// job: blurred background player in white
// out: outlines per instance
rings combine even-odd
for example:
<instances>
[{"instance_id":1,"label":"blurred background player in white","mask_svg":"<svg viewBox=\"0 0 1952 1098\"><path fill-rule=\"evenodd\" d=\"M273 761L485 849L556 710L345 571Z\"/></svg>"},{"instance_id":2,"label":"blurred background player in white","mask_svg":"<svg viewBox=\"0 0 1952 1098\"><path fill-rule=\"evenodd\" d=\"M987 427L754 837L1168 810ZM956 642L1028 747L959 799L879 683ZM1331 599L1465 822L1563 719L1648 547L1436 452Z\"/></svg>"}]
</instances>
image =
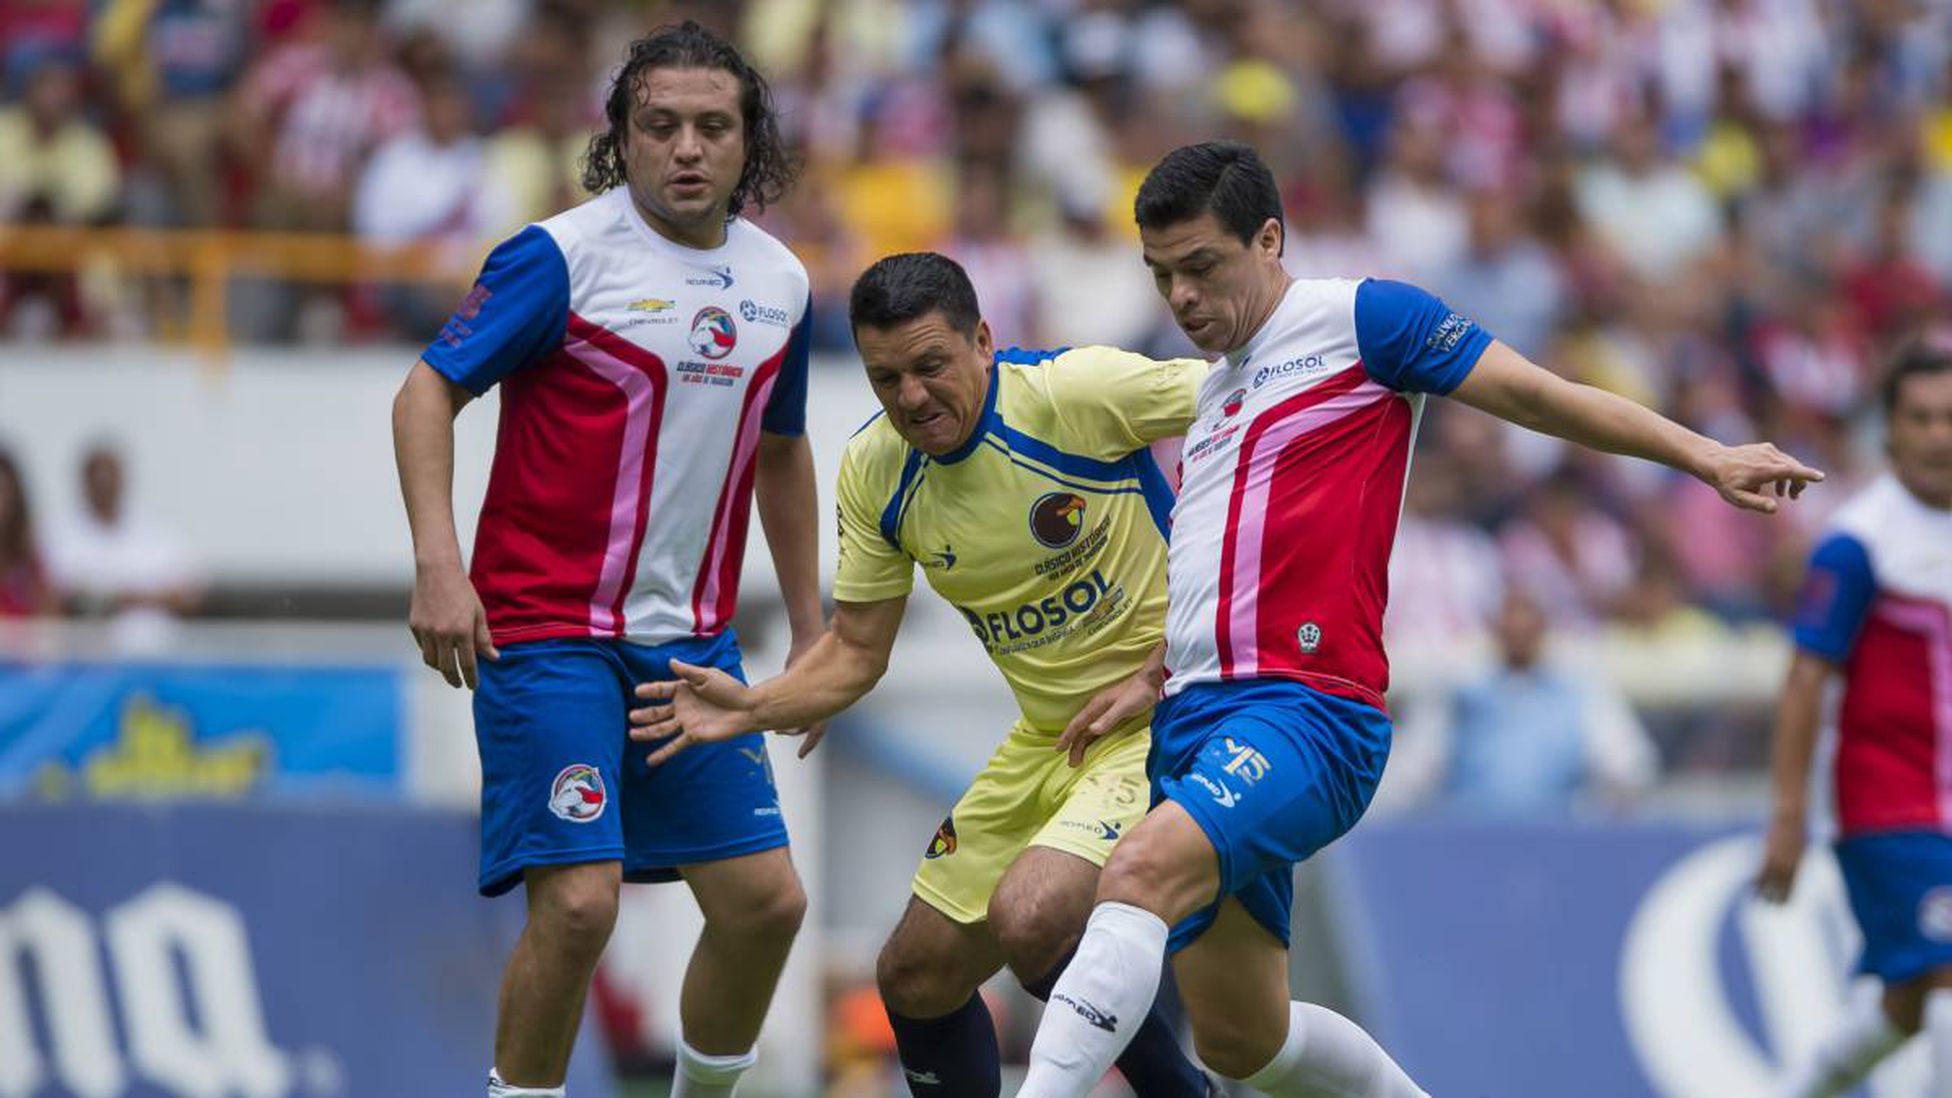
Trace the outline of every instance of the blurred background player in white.
<instances>
[{"instance_id":1,"label":"blurred background player in white","mask_svg":"<svg viewBox=\"0 0 1952 1098\"><path fill-rule=\"evenodd\" d=\"M511 236L488 257L476 286L412 371L394 405L396 449L418 564L410 623L428 666L472 689L484 782L480 891L494 896L526 883L529 919L504 976L489 1095L560 1095L589 982L615 921L620 881L686 880L705 915L704 928L684 980L675 1096L727 1096L754 1059L752 1049L805 907L761 736L724 743L654 772L628 747L626 711L633 682L667 676L672 657L742 675L732 619L751 500L756 495L797 652L821 632L813 464L804 430L809 296L806 270L779 242L738 215L780 198L791 179L766 84L733 47L690 21L634 41L606 97L607 130L592 140L584 182L596 198ZM470 399L501 382L500 434L469 573L463 571L452 515L453 418Z\"/></svg>"},{"instance_id":2,"label":"blurred background player in white","mask_svg":"<svg viewBox=\"0 0 1952 1098\"><path fill-rule=\"evenodd\" d=\"M1883 982L1882 1000L1862 999L1783 1085L1782 1098L1834 1098L1851 1090L1908 1036L1925 1028L1931 1047L1934 1096L1952 1096L1952 833L1952 577L1952 332L1940 331L1898 352L1882 389L1890 470L1842 507L1814 550L1792 633L1796 649L1778 708L1773 765L1774 807L1758 889L1768 901L1788 899L1807 840L1809 772L1830 683L1841 681L1833 777L1838 835L1836 853L1851 906L1865 940L1859 970Z\"/></svg>"},{"instance_id":3,"label":"blurred background player in white","mask_svg":"<svg viewBox=\"0 0 1952 1098\"><path fill-rule=\"evenodd\" d=\"M1386 658L1381 641L1387 566L1423 393L1449 395L1498 417L1593 448L1657 461L1701 478L1732 504L1764 512L1820 475L1766 444L1727 448L1622 397L1564 380L1537 366L1419 288L1384 280L1295 280L1282 269L1283 207L1273 176L1251 145L1212 141L1175 149L1149 172L1134 203L1145 260L1182 330L1203 351L1221 356L1201 388L1199 413L1187 434L1169 558L1165 696L1153 720L1153 811L1118 845L1100 878L1097 907L1041 1021L1021 1096L1081 1098L1092 1090L1149 1005L1170 950L1201 1060L1210 1068L1275 1097L1417 1098L1425 1093L1358 1025L1323 1007L1288 1000L1288 949L1293 866L1345 833L1366 810L1390 748Z\"/></svg>"},{"instance_id":4,"label":"blurred background player in white","mask_svg":"<svg viewBox=\"0 0 1952 1098\"><path fill-rule=\"evenodd\" d=\"M125 650L155 652L167 646L176 619L195 612L204 597L198 570L179 532L140 514L129 504L129 475L121 447L103 440L88 447L78 467L81 506L50 532L47 562L56 594L73 616L109 622L117 646Z\"/></svg>"},{"instance_id":5,"label":"blurred background player in white","mask_svg":"<svg viewBox=\"0 0 1952 1098\"><path fill-rule=\"evenodd\" d=\"M835 612L826 635L795 668L752 688L706 668L680 667L681 679L639 688L655 704L632 713L639 739L662 739L651 759L770 727L799 727L830 717L863 698L886 672L919 562L930 586L964 615L1016 696L1021 715L929 842L903 916L878 955L877 980L910 1091L921 1098L996 1098L1001 1084L996 1026L978 988L1006 963L1031 995L1046 1000L1089 914L1099 868L1146 808L1144 771L1149 739L1143 721L1079 728L1097 714L1082 703L1109 684L1126 682L1147 666L1164 630L1166 522L1172 495L1149 447L1186 429L1206 364L1197 359L1154 360L1103 346L1052 351L996 350L975 289L958 263L935 252L885 257L861 276L850 295L850 320L870 384L884 410L849 439L837 483L841 555L834 583ZM1117 1063L1140 1098L1201 1098L1208 1082L1183 1054L1174 1022L1155 1010Z\"/></svg>"}]
</instances>

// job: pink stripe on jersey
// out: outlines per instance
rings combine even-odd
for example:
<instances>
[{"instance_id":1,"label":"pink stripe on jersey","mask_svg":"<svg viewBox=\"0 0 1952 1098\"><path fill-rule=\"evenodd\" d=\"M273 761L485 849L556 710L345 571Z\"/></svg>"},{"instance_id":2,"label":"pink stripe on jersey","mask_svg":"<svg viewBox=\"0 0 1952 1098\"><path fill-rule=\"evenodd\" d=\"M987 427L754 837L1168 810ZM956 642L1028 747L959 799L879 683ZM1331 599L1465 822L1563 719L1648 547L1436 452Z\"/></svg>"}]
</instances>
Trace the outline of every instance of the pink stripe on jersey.
<instances>
[{"instance_id":1,"label":"pink stripe on jersey","mask_svg":"<svg viewBox=\"0 0 1952 1098\"><path fill-rule=\"evenodd\" d=\"M1280 454L1295 439L1394 395L1390 390L1369 380L1360 362L1265 412L1251 426L1239 452L1227 533L1223 545L1219 608L1215 621L1222 680L1253 677L1259 667L1258 620L1262 572L1262 553L1272 479Z\"/></svg>"},{"instance_id":2,"label":"pink stripe on jersey","mask_svg":"<svg viewBox=\"0 0 1952 1098\"><path fill-rule=\"evenodd\" d=\"M731 457L715 511L693 599L695 633L708 636L722 629L736 608L737 581L744 551L745 533L755 469L754 459L765 407L779 375L786 349L783 345L780 351L760 365L746 392Z\"/></svg>"},{"instance_id":3,"label":"pink stripe on jersey","mask_svg":"<svg viewBox=\"0 0 1952 1098\"><path fill-rule=\"evenodd\" d=\"M663 363L638 346L600 326L570 314L564 352L621 390L626 400L626 413L611 501L607 539L596 584L590 599L590 631L593 635L622 636L626 632L622 606L632 578L648 520L648 505L655 464L654 438L662 415L664 383Z\"/></svg>"}]
</instances>

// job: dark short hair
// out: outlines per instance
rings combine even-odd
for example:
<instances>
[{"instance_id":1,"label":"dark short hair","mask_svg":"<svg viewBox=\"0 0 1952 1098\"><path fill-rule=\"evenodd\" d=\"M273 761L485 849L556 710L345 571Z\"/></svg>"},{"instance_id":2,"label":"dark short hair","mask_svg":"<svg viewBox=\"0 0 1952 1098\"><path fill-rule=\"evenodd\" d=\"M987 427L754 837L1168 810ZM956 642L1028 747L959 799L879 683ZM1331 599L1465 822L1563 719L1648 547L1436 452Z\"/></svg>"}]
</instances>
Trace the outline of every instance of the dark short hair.
<instances>
[{"instance_id":1,"label":"dark short hair","mask_svg":"<svg viewBox=\"0 0 1952 1098\"><path fill-rule=\"evenodd\" d=\"M1952 371L1952 332L1939 331L1914 338L1900 348L1887 368L1881 383L1881 401L1884 414L1888 417L1895 413L1903 384L1909 378Z\"/></svg>"},{"instance_id":2,"label":"dark short hair","mask_svg":"<svg viewBox=\"0 0 1952 1098\"><path fill-rule=\"evenodd\" d=\"M747 62L737 48L694 21L688 20L674 26L663 26L632 42L607 94L605 105L607 129L592 138L585 157L581 183L593 195L626 182L624 147L637 81L654 68L689 68L719 70L731 74L738 82L746 154L741 177L732 191L728 215L738 217L749 204L758 210L778 201L793 181L796 169L780 134L770 88L758 71Z\"/></svg>"},{"instance_id":3,"label":"dark short hair","mask_svg":"<svg viewBox=\"0 0 1952 1098\"><path fill-rule=\"evenodd\" d=\"M1209 141L1180 147L1169 153L1152 168L1140 186L1134 204L1135 219L1140 229L1157 229L1198 218L1207 211L1244 244L1249 244L1269 219L1284 221L1281 197L1272 173L1252 146L1239 141Z\"/></svg>"},{"instance_id":4,"label":"dark short hair","mask_svg":"<svg viewBox=\"0 0 1952 1098\"><path fill-rule=\"evenodd\" d=\"M958 332L973 336L981 317L980 308L973 285L963 268L949 257L933 252L893 254L875 262L856 280L850 295L849 309L850 327L857 331L863 327L886 329L915 320L934 312L940 312L947 323Z\"/></svg>"}]
</instances>

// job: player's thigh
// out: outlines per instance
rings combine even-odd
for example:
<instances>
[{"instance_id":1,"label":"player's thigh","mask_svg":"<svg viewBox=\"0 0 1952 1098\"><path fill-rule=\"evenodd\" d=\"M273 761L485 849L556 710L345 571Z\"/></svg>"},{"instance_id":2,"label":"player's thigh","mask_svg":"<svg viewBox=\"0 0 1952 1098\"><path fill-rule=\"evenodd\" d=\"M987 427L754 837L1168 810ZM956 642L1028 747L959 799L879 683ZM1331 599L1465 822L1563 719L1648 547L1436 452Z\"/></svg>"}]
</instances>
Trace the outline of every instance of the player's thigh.
<instances>
[{"instance_id":1,"label":"player's thigh","mask_svg":"<svg viewBox=\"0 0 1952 1098\"><path fill-rule=\"evenodd\" d=\"M753 853L680 866L680 873L691 890L709 927L757 938L789 938L796 933L804 917L807 902L802 884L787 847L776 847Z\"/></svg>"},{"instance_id":2,"label":"player's thigh","mask_svg":"<svg viewBox=\"0 0 1952 1098\"><path fill-rule=\"evenodd\" d=\"M787 846L788 840L765 736L755 733L728 741L691 747L655 768L648 765L646 745L630 743L621 767L624 786L622 817L626 881L653 882L677 879L679 867L732 859ZM629 684L669 678L668 661L673 655L699 665L716 667L744 681L736 645L728 635L647 649L623 644L619 649L629 668Z\"/></svg>"},{"instance_id":3,"label":"player's thigh","mask_svg":"<svg viewBox=\"0 0 1952 1098\"><path fill-rule=\"evenodd\" d=\"M1070 767L1067 756L1046 748L1042 799L1055 806L1031 840L1031 847L1063 851L1101 868L1109 859L1116 843L1143 819L1150 803L1146 764L1150 740L1144 729L1095 743L1078 768Z\"/></svg>"},{"instance_id":4,"label":"player's thigh","mask_svg":"<svg viewBox=\"0 0 1952 1098\"><path fill-rule=\"evenodd\" d=\"M1120 902L1148 910L1169 923L1175 923L1218 898L1221 879L1217 852L1205 829L1181 804L1165 800L1154 807L1116 846L1100 877L1097 898L1101 902Z\"/></svg>"},{"instance_id":5,"label":"player's thigh","mask_svg":"<svg viewBox=\"0 0 1952 1098\"><path fill-rule=\"evenodd\" d=\"M1000 880L1050 818L1037 793L1045 776L1041 754L1014 734L1001 745L956 803L928 843L913 881L913 892L938 911L963 924L986 921L990 900Z\"/></svg>"},{"instance_id":6,"label":"player's thigh","mask_svg":"<svg viewBox=\"0 0 1952 1098\"><path fill-rule=\"evenodd\" d=\"M1024 979L1032 982L1047 974L1075 947L1093 906L1100 870L1098 865L1068 851L1032 845L1023 851L1004 874L990 898L988 924L1015 972Z\"/></svg>"},{"instance_id":7,"label":"player's thigh","mask_svg":"<svg viewBox=\"0 0 1952 1098\"><path fill-rule=\"evenodd\" d=\"M491 896L512 889L529 867L594 862L621 858L625 844L617 795L621 782L626 707L615 659L598 644L579 641L544 641L506 646L497 661L485 661L473 703L482 772L480 890Z\"/></svg>"},{"instance_id":8,"label":"player's thigh","mask_svg":"<svg viewBox=\"0 0 1952 1098\"><path fill-rule=\"evenodd\" d=\"M1288 957L1286 946L1233 898L1221 903L1208 931L1173 956L1174 973L1201 1060L1235 1078L1248 1076L1272 1059L1286 1039L1289 1016Z\"/></svg>"},{"instance_id":9,"label":"player's thigh","mask_svg":"<svg viewBox=\"0 0 1952 1098\"><path fill-rule=\"evenodd\" d=\"M877 961L877 983L887 1005L896 1012L913 1017L935 1017L955 1009L1003 965L1003 953L986 922L962 922L936 909L919 896L910 896L904 913L884 944Z\"/></svg>"}]
</instances>

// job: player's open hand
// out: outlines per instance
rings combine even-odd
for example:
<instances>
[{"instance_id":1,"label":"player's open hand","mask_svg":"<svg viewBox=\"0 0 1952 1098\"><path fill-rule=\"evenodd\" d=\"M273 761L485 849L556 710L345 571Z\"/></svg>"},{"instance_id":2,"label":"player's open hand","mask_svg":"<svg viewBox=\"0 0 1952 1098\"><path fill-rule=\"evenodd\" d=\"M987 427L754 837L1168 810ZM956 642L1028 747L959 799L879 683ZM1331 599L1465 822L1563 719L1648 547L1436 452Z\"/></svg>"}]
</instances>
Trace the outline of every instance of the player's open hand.
<instances>
[{"instance_id":1,"label":"player's open hand","mask_svg":"<svg viewBox=\"0 0 1952 1098\"><path fill-rule=\"evenodd\" d=\"M658 766L693 744L721 742L752 731L745 722L750 710L750 688L724 671L671 660L672 679L638 684L635 695L649 704L630 711L631 739L643 742L662 742L648 758L649 765Z\"/></svg>"},{"instance_id":2,"label":"player's open hand","mask_svg":"<svg viewBox=\"0 0 1952 1098\"><path fill-rule=\"evenodd\" d=\"M466 574L456 565L425 569L416 575L410 607L409 627L426 665L440 673L451 686L475 689L478 684L478 657L496 661L500 655L493 645L483 605Z\"/></svg>"},{"instance_id":3,"label":"player's open hand","mask_svg":"<svg viewBox=\"0 0 1952 1098\"><path fill-rule=\"evenodd\" d=\"M1151 675L1141 673L1104 689L1087 702L1070 721L1055 745L1056 750L1068 753L1070 767L1079 767L1092 744L1109 735L1138 728L1149 715L1158 700L1159 684Z\"/></svg>"},{"instance_id":4,"label":"player's open hand","mask_svg":"<svg viewBox=\"0 0 1952 1098\"><path fill-rule=\"evenodd\" d=\"M1704 479L1729 503L1742 508L1765 513L1775 513L1782 498L1797 499L1808 485L1825 480L1822 472L1799 462L1768 442L1732 447L1721 447L1709 458Z\"/></svg>"},{"instance_id":5,"label":"player's open hand","mask_svg":"<svg viewBox=\"0 0 1952 1098\"><path fill-rule=\"evenodd\" d=\"M1763 861L1756 883L1757 894L1765 901L1778 904L1785 903L1791 894L1806 842L1805 822L1799 817L1779 816L1773 820L1766 839Z\"/></svg>"}]
</instances>

